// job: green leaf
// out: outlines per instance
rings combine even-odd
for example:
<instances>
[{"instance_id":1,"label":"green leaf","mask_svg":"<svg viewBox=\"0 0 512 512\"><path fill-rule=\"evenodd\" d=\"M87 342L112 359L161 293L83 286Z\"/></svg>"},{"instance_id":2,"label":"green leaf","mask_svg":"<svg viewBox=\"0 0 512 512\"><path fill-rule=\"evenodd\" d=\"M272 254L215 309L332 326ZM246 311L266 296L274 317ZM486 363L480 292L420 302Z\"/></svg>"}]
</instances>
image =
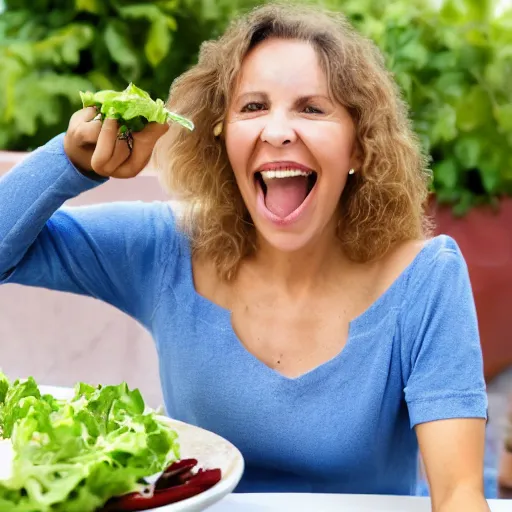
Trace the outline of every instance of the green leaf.
<instances>
[{"instance_id":1,"label":"green leaf","mask_svg":"<svg viewBox=\"0 0 512 512\"><path fill-rule=\"evenodd\" d=\"M105 75L105 74L98 70L94 70L87 74L87 78L95 88L101 90L110 89L114 89L114 85L109 77Z\"/></svg>"},{"instance_id":2,"label":"green leaf","mask_svg":"<svg viewBox=\"0 0 512 512\"><path fill-rule=\"evenodd\" d=\"M414 64L414 68L418 69L422 69L428 63L429 57L429 53L427 49L422 45L420 41L416 40L411 40L406 44L399 49L397 56L400 59L405 59L410 61Z\"/></svg>"},{"instance_id":3,"label":"green leaf","mask_svg":"<svg viewBox=\"0 0 512 512\"><path fill-rule=\"evenodd\" d=\"M0 370L0 406L2 406L5 401L8 389L10 384L8 379L5 374L3 374Z\"/></svg>"},{"instance_id":4,"label":"green leaf","mask_svg":"<svg viewBox=\"0 0 512 512\"><path fill-rule=\"evenodd\" d=\"M112 59L120 65L124 74L128 80L136 80L140 73L140 67L137 55L132 46L126 27L112 20L107 26L104 35L105 43Z\"/></svg>"},{"instance_id":5,"label":"green leaf","mask_svg":"<svg viewBox=\"0 0 512 512\"><path fill-rule=\"evenodd\" d=\"M463 0L444 0L441 7L440 11L441 19L445 22L451 24L455 24L464 22L466 18L467 14L467 10L465 7Z\"/></svg>"},{"instance_id":6,"label":"green leaf","mask_svg":"<svg viewBox=\"0 0 512 512\"><path fill-rule=\"evenodd\" d=\"M22 61L24 65L33 66L35 63L36 57L33 44L23 41L18 41L9 45L7 50L7 54L4 58L12 57L16 57Z\"/></svg>"},{"instance_id":7,"label":"green leaf","mask_svg":"<svg viewBox=\"0 0 512 512\"><path fill-rule=\"evenodd\" d=\"M17 380L7 388L3 402L2 423L0 426L2 431L2 436L6 438L10 438L17 420L25 416L30 405L31 404L23 399L30 397L40 398L40 394L37 385L33 379L31 378L23 382Z\"/></svg>"},{"instance_id":8,"label":"green leaf","mask_svg":"<svg viewBox=\"0 0 512 512\"><path fill-rule=\"evenodd\" d=\"M512 132L512 103L508 103L510 104L496 106L494 109L494 115L501 129L507 132Z\"/></svg>"},{"instance_id":9,"label":"green leaf","mask_svg":"<svg viewBox=\"0 0 512 512\"><path fill-rule=\"evenodd\" d=\"M442 19L447 22L453 24L459 24L473 22L479 22L489 18L492 13L493 2L489 0L443 0L440 12Z\"/></svg>"},{"instance_id":10,"label":"green leaf","mask_svg":"<svg viewBox=\"0 0 512 512\"><path fill-rule=\"evenodd\" d=\"M163 124L170 121L176 122L191 130L195 129L193 123L187 119L166 109L164 102L160 99L153 101L148 93L130 83L124 91L120 92L108 90L93 93L89 91L79 93L84 107L93 106L98 107L103 117L119 119L122 133L126 132L126 127L133 131L140 131L147 122L155 122ZM145 121L141 122L142 117Z\"/></svg>"},{"instance_id":11,"label":"green leaf","mask_svg":"<svg viewBox=\"0 0 512 512\"><path fill-rule=\"evenodd\" d=\"M176 31L178 28L178 26L175 18L171 16L167 15L169 16L165 16L165 20L169 29L173 31Z\"/></svg>"},{"instance_id":12,"label":"green leaf","mask_svg":"<svg viewBox=\"0 0 512 512\"><path fill-rule=\"evenodd\" d=\"M501 182L501 160L500 155L494 153L483 159L480 165L480 178L485 189L488 194L494 194L496 193Z\"/></svg>"},{"instance_id":13,"label":"green leaf","mask_svg":"<svg viewBox=\"0 0 512 512\"><path fill-rule=\"evenodd\" d=\"M475 168L478 166L482 150L482 146L481 139L476 136L466 136L458 139L455 144L454 153L463 168L468 169Z\"/></svg>"},{"instance_id":14,"label":"green leaf","mask_svg":"<svg viewBox=\"0 0 512 512\"><path fill-rule=\"evenodd\" d=\"M485 80L492 89L500 89L505 87L510 83L507 77L507 66L503 59L498 59L490 61L485 67L484 70L484 76Z\"/></svg>"},{"instance_id":15,"label":"green leaf","mask_svg":"<svg viewBox=\"0 0 512 512\"><path fill-rule=\"evenodd\" d=\"M457 64L457 55L453 52L448 51L444 51L435 54L429 53L429 67L441 70L441 71L445 72L449 70L453 70Z\"/></svg>"},{"instance_id":16,"label":"green leaf","mask_svg":"<svg viewBox=\"0 0 512 512\"><path fill-rule=\"evenodd\" d=\"M75 10L80 11L89 12L94 14L98 14L101 12L101 8L100 4L98 0L75 0Z\"/></svg>"},{"instance_id":17,"label":"green leaf","mask_svg":"<svg viewBox=\"0 0 512 512\"><path fill-rule=\"evenodd\" d=\"M118 9L120 14L122 18L137 19L144 19L150 22L154 22L164 16L164 14L158 6L153 4L137 4L135 5L123 6Z\"/></svg>"},{"instance_id":18,"label":"green leaf","mask_svg":"<svg viewBox=\"0 0 512 512\"><path fill-rule=\"evenodd\" d=\"M457 114L454 108L451 105L445 104L437 109L436 118L432 127L432 138L434 142L443 141L451 141L455 139L458 133L457 126Z\"/></svg>"},{"instance_id":19,"label":"green leaf","mask_svg":"<svg viewBox=\"0 0 512 512\"><path fill-rule=\"evenodd\" d=\"M144 48L146 56L151 65L155 68L164 59L170 50L171 42L171 34L166 17L160 17L152 22L148 35L148 37Z\"/></svg>"},{"instance_id":20,"label":"green leaf","mask_svg":"<svg viewBox=\"0 0 512 512\"><path fill-rule=\"evenodd\" d=\"M458 179L458 173L459 169L457 164L454 159L447 159L440 162L434 164L433 168L434 176L435 181L443 187L447 189L453 189L456 187Z\"/></svg>"},{"instance_id":21,"label":"green leaf","mask_svg":"<svg viewBox=\"0 0 512 512\"><path fill-rule=\"evenodd\" d=\"M482 29L478 28L472 28L466 32L466 38L469 43L475 46L488 47L489 41L487 35Z\"/></svg>"},{"instance_id":22,"label":"green leaf","mask_svg":"<svg viewBox=\"0 0 512 512\"><path fill-rule=\"evenodd\" d=\"M456 107L457 115L457 127L463 131L470 131L486 124L489 120L489 112L493 109L487 92L481 86L477 85L472 87L468 93L461 95Z\"/></svg>"},{"instance_id":23,"label":"green leaf","mask_svg":"<svg viewBox=\"0 0 512 512\"><path fill-rule=\"evenodd\" d=\"M94 30L88 25L75 23L64 27L50 33L48 37L38 42L34 43L34 51L38 56L39 60L57 65L65 64L74 66L78 64L80 59L80 52L91 44L94 38Z\"/></svg>"},{"instance_id":24,"label":"green leaf","mask_svg":"<svg viewBox=\"0 0 512 512\"><path fill-rule=\"evenodd\" d=\"M90 82L78 76L59 75L55 73L44 73L32 72L18 79L14 94L14 104L18 105L23 104L23 109L14 109L12 119L13 123L19 132L28 135L34 135L38 129L38 125L49 126L57 124L62 115L63 108L71 103L77 109L80 105L76 91L91 86Z\"/></svg>"},{"instance_id":25,"label":"green leaf","mask_svg":"<svg viewBox=\"0 0 512 512\"><path fill-rule=\"evenodd\" d=\"M465 94L467 86L467 77L465 73L459 70L460 71L446 72L444 73L434 82L435 88L444 98L458 98Z\"/></svg>"}]
</instances>

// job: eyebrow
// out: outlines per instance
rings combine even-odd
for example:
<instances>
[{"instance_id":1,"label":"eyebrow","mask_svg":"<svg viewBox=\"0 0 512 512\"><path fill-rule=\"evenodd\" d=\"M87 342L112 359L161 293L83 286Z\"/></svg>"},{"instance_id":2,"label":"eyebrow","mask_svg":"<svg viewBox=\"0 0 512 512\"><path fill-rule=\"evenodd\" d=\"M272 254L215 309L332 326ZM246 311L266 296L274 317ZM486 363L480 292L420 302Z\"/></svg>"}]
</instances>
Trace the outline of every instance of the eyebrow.
<instances>
[{"instance_id":1,"label":"eyebrow","mask_svg":"<svg viewBox=\"0 0 512 512\"><path fill-rule=\"evenodd\" d=\"M323 99L332 102L331 98L323 94L307 94L296 98L295 103L297 104L306 103L314 99ZM237 97L237 101L240 101L247 97L253 97L257 96L262 97L268 99L268 95L264 92L258 91L248 91L250 92L243 93Z\"/></svg>"}]
</instances>

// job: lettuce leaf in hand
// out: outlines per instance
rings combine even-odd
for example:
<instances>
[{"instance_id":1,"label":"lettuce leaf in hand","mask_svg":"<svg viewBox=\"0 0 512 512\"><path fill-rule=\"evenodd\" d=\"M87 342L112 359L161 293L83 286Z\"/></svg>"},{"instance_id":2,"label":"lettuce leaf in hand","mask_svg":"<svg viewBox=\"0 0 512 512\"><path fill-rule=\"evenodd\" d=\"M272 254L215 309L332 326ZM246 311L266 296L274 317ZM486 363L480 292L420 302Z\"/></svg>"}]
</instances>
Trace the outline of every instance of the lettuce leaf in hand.
<instances>
[{"instance_id":1,"label":"lettuce leaf in hand","mask_svg":"<svg viewBox=\"0 0 512 512\"><path fill-rule=\"evenodd\" d=\"M176 122L190 130L194 130L194 124L189 119L167 110L164 103L161 99L153 100L147 92L130 83L126 89L120 92L109 90L105 90L94 93L89 91L84 92L80 91L80 94L84 108L92 106L97 108L102 120L106 118L116 118L121 126L121 133L127 131L134 132L142 130L147 123L154 122L162 124L170 122Z\"/></svg>"},{"instance_id":2,"label":"lettuce leaf in hand","mask_svg":"<svg viewBox=\"0 0 512 512\"><path fill-rule=\"evenodd\" d=\"M103 506L111 497L139 491L145 488L144 478L159 472L179 458L178 435L153 411L148 411L138 390L130 390L125 383L115 386L92 386L82 383L76 385L74 397L70 400L58 400L49 395L42 395L34 379L10 383L0 371L0 431L3 437L11 439L14 455L12 473L9 479L0 481L0 511L21 512L92 512Z\"/></svg>"}]
</instances>

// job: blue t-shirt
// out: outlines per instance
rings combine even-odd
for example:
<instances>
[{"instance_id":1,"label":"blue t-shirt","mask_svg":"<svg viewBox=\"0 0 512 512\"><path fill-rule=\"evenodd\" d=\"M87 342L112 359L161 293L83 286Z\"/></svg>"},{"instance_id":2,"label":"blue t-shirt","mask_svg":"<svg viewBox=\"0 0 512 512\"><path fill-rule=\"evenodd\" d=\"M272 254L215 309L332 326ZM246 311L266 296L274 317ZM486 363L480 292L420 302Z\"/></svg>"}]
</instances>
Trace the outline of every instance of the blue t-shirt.
<instances>
[{"instance_id":1,"label":"blue t-shirt","mask_svg":"<svg viewBox=\"0 0 512 512\"><path fill-rule=\"evenodd\" d=\"M220 434L239 447L246 461L246 470L237 492L298 492L415 494L418 447L413 426L423 422L449 418L486 417L487 402L475 308L466 264L454 240L446 236L433 237L391 286L371 307L351 322L347 344L337 356L298 378L288 378L266 366L245 349L232 329L229 312L196 293L193 283L189 240L176 228L174 215L167 203L123 202L72 208L60 206L68 199L101 184L80 174L70 163L63 151L62 134L37 150L0 180L0 282L24 284L88 295L114 305L144 325L155 340L166 410L170 416Z\"/></svg>"}]
</instances>

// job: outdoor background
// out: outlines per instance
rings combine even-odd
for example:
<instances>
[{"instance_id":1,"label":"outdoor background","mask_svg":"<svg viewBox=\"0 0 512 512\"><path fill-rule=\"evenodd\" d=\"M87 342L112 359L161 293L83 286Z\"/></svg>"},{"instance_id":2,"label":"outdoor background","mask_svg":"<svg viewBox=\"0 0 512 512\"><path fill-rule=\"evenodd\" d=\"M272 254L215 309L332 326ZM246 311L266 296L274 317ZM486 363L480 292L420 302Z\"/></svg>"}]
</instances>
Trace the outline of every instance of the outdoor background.
<instances>
[{"instance_id":1,"label":"outdoor background","mask_svg":"<svg viewBox=\"0 0 512 512\"><path fill-rule=\"evenodd\" d=\"M495 497L498 460L503 444L507 402L512 391L512 136L512 1L470 0L325 0L314 2L345 13L359 30L373 39L382 50L410 108L413 125L431 158L433 214L440 230L454 236L467 259L477 305L490 399L490 416L486 462L486 495ZM24 155L66 129L70 115L81 107L79 90L122 89L130 82L165 100L172 80L196 62L200 42L219 35L232 17L264 2L256 0L0 0L0 175ZM33 375L45 384L73 385L78 379L113 384L122 378L141 388L151 405L158 405L160 398L156 358L146 332L122 314L86 298L11 286L0 289L0 365L12 378ZM109 183L74 200L73 204L117 200L152 200L165 198L151 172L126 183Z\"/></svg>"},{"instance_id":2,"label":"outdoor background","mask_svg":"<svg viewBox=\"0 0 512 512\"><path fill-rule=\"evenodd\" d=\"M321 4L345 13L363 33L371 37L386 54L389 67L394 73L410 106L415 127L433 160L434 180L433 187L439 201L452 203L459 214L475 203L512 193L512 12L510 1L484 0L322 0ZM71 113L81 107L78 90L123 89L130 80L156 97L166 99L171 81L195 62L200 42L219 34L232 16L264 2L257 0L163 0L159 1L119 0L7 0L0 1L0 79L0 149L17 150L33 149L65 129Z\"/></svg>"}]
</instances>

